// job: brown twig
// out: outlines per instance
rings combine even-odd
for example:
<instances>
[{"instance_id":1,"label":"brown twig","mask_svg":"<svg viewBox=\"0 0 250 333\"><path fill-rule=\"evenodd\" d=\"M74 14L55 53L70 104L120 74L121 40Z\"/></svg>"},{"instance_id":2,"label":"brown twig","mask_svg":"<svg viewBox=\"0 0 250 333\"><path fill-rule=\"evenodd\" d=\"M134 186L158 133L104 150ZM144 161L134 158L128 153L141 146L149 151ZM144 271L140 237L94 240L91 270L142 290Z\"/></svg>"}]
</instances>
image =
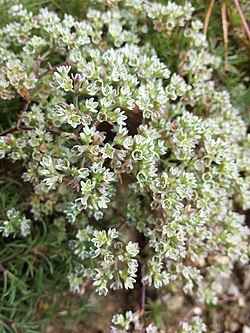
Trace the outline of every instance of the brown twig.
<instances>
[{"instance_id":1,"label":"brown twig","mask_svg":"<svg viewBox=\"0 0 250 333\"><path fill-rule=\"evenodd\" d=\"M79 124L81 125L77 126L76 130L74 132L75 135L78 136L79 136L79 134L84 126L83 124Z\"/></svg>"},{"instance_id":2,"label":"brown twig","mask_svg":"<svg viewBox=\"0 0 250 333\"><path fill-rule=\"evenodd\" d=\"M20 126L19 128L16 126L14 127L4 131L1 134L0 132L0 136L4 136L11 133L23 130L33 130L36 128L30 127L24 127Z\"/></svg>"},{"instance_id":3,"label":"brown twig","mask_svg":"<svg viewBox=\"0 0 250 333\"><path fill-rule=\"evenodd\" d=\"M228 28L227 15L226 10L227 12L227 7L225 2L224 1L221 8L222 24L223 31L224 49L224 70L227 71L228 67Z\"/></svg>"},{"instance_id":4,"label":"brown twig","mask_svg":"<svg viewBox=\"0 0 250 333\"><path fill-rule=\"evenodd\" d=\"M17 127L16 126L13 128L11 128L2 132L1 134L0 132L0 136L4 136L11 133L18 131Z\"/></svg>"},{"instance_id":5,"label":"brown twig","mask_svg":"<svg viewBox=\"0 0 250 333\"><path fill-rule=\"evenodd\" d=\"M250 30L245 18L243 12L241 10L238 0L234 0L234 3L235 5L241 20L245 31L249 40L250 40Z\"/></svg>"},{"instance_id":6,"label":"brown twig","mask_svg":"<svg viewBox=\"0 0 250 333\"><path fill-rule=\"evenodd\" d=\"M62 136L62 132L61 132L58 130L50 128L46 128L46 131L50 133L58 136Z\"/></svg>"},{"instance_id":7,"label":"brown twig","mask_svg":"<svg viewBox=\"0 0 250 333\"><path fill-rule=\"evenodd\" d=\"M225 298L218 301L218 304L224 304L232 302L236 302L242 299L244 299L244 297L239 295L235 295L233 296L229 296Z\"/></svg>"},{"instance_id":8,"label":"brown twig","mask_svg":"<svg viewBox=\"0 0 250 333\"><path fill-rule=\"evenodd\" d=\"M13 257L12 257L1 262L0 265L0 271L2 266L3 268L3 265L13 261L17 259L17 256Z\"/></svg>"},{"instance_id":9,"label":"brown twig","mask_svg":"<svg viewBox=\"0 0 250 333\"><path fill-rule=\"evenodd\" d=\"M209 23L211 16L212 10L214 6L215 0L210 0L210 2L207 12L205 19L204 26L204 28L203 32L206 36L207 32L207 31Z\"/></svg>"}]
</instances>

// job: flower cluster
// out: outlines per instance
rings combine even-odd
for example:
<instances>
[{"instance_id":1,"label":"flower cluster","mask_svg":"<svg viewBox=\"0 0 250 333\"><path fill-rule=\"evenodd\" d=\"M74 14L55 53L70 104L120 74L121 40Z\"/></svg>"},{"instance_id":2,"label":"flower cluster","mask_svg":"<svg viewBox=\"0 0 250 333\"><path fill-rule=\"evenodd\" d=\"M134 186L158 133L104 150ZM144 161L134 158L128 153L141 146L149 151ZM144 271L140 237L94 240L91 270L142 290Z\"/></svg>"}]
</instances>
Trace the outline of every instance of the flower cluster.
<instances>
[{"instance_id":1,"label":"flower cluster","mask_svg":"<svg viewBox=\"0 0 250 333\"><path fill-rule=\"evenodd\" d=\"M134 331L140 331L142 330L144 326L140 319L139 313L134 313L131 311L127 311L125 315L119 314L114 315L112 319L112 322L114 326L111 326L110 332L113 333L122 333L131 332L131 330L132 326ZM145 331L147 333L157 333L158 331L157 327L154 324L150 323L150 324L146 326Z\"/></svg>"},{"instance_id":2,"label":"flower cluster","mask_svg":"<svg viewBox=\"0 0 250 333\"><path fill-rule=\"evenodd\" d=\"M30 234L31 220L27 219L20 211L18 211L14 208L7 210L6 216L7 214L7 219L1 222L0 229L0 231L4 237L8 237L10 236L14 237L18 234L21 234L22 236L26 236Z\"/></svg>"},{"instance_id":3,"label":"flower cluster","mask_svg":"<svg viewBox=\"0 0 250 333\"><path fill-rule=\"evenodd\" d=\"M200 333L205 332L207 331L206 326L200 318L201 317L195 316L191 318L191 323L184 322L181 326L180 333L186 333L190 332L195 333Z\"/></svg>"},{"instance_id":4,"label":"flower cluster","mask_svg":"<svg viewBox=\"0 0 250 333\"><path fill-rule=\"evenodd\" d=\"M90 259L94 259L95 261L91 277L94 280L93 285L97 287L96 290L100 295L108 293L108 284L110 289L116 290L125 287L125 289L133 289L138 268L138 263L135 258L139 252L138 244L131 241L130 240L126 246L119 240L119 234L116 229L108 229L107 233L105 230L100 231L96 230L92 227L89 226L82 230L79 230L76 236L77 240L73 243L74 251L82 260ZM75 282L74 275L70 275L70 284L72 285L72 278ZM86 271L89 271L90 268L88 264ZM83 276L86 276L83 270Z\"/></svg>"}]
</instances>

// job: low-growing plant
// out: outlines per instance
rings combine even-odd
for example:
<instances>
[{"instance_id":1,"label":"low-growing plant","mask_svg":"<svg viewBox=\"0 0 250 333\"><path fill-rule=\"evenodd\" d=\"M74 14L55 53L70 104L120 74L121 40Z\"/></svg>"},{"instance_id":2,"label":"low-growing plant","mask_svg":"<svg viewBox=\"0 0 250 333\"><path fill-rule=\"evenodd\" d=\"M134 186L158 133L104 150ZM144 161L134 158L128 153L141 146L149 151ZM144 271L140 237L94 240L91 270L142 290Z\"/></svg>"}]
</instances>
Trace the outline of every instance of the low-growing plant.
<instances>
[{"instance_id":1,"label":"low-growing plant","mask_svg":"<svg viewBox=\"0 0 250 333\"><path fill-rule=\"evenodd\" d=\"M242 112L232 104L229 93L219 84L214 81L214 74L221 65L220 59L209 53L202 23L193 16L194 9L191 3L178 4L174 2L164 4L142 0L112 0L94 1L88 0L86 19L79 21L67 13L62 20L55 12L43 8L34 15L19 4L11 8L12 22L0 29L0 93L1 117L0 150L2 177L0 229L1 235L0 278L3 283L0 320L1 332L35 332L41 323L35 312L41 308L45 315L51 301L51 292L60 293L60 288L69 289L73 292L86 295L91 284L99 295L106 295L112 290L141 288L141 304L137 311L128 311L124 314L113 314L110 332L167 332L161 320L154 322L145 310L147 290L165 291L174 294L176 289L192 298L194 306L185 318L177 318L176 332L205 332L205 307L223 303L227 284L236 261L244 265L249 259L248 230L241 210L249 209L249 137ZM164 41L166 47L174 50L170 59L161 57L155 46L157 40ZM244 296L236 293L235 300L243 302Z\"/></svg>"}]
</instances>

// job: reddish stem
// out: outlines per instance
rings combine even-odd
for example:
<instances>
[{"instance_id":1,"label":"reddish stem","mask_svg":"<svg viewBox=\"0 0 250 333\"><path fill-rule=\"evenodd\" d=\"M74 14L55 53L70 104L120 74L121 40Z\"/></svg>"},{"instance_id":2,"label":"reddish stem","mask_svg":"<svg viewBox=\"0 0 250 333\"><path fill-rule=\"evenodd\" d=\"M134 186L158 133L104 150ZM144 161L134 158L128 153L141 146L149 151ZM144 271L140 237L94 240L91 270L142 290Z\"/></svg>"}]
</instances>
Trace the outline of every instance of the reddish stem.
<instances>
[{"instance_id":1,"label":"reddish stem","mask_svg":"<svg viewBox=\"0 0 250 333\"><path fill-rule=\"evenodd\" d=\"M1 262L0 264L0 272L4 274L4 273L8 272L7 271L2 264Z\"/></svg>"},{"instance_id":2,"label":"reddish stem","mask_svg":"<svg viewBox=\"0 0 250 333\"><path fill-rule=\"evenodd\" d=\"M250 40L250 30L247 23L243 13L242 13L238 0L234 0L234 3L236 7L240 17L245 31L249 40Z\"/></svg>"},{"instance_id":3,"label":"reddish stem","mask_svg":"<svg viewBox=\"0 0 250 333\"><path fill-rule=\"evenodd\" d=\"M226 11L227 9L226 4L224 1L221 8L222 22L223 33L224 45L224 67L225 71L227 71L228 63L228 33L227 16Z\"/></svg>"},{"instance_id":4,"label":"reddish stem","mask_svg":"<svg viewBox=\"0 0 250 333\"><path fill-rule=\"evenodd\" d=\"M0 134L0 136L4 136L11 133L23 130L33 130L36 128L30 127L19 127L19 128L16 126L12 128L5 131Z\"/></svg>"},{"instance_id":5,"label":"reddish stem","mask_svg":"<svg viewBox=\"0 0 250 333\"><path fill-rule=\"evenodd\" d=\"M96 120L93 124L93 127L97 128L99 126L100 122L101 121Z\"/></svg>"},{"instance_id":6,"label":"reddish stem","mask_svg":"<svg viewBox=\"0 0 250 333\"><path fill-rule=\"evenodd\" d=\"M140 316L142 319L144 325L144 329L146 328L147 322L145 312L146 294L146 286L142 281L141 286L142 284L141 295L141 301ZM141 273L142 279L145 275L145 263L143 261L139 261L141 265Z\"/></svg>"}]
</instances>

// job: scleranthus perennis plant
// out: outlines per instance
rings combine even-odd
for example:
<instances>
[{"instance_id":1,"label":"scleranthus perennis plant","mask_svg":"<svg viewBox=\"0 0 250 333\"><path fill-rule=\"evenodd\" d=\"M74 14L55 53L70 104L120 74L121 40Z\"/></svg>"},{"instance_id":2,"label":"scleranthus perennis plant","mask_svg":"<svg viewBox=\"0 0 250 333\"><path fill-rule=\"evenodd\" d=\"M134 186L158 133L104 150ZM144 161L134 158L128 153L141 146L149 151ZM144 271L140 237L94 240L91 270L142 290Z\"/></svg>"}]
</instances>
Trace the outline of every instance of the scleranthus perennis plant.
<instances>
[{"instance_id":1,"label":"scleranthus perennis plant","mask_svg":"<svg viewBox=\"0 0 250 333\"><path fill-rule=\"evenodd\" d=\"M213 81L213 73L220 65L220 60L209 53L205 36L201 33L202 23L193 16L194 9L190 3L179 5L174 2L164 4L140 0L132 1L89 1L86 20L80 22L66 13L63 19L44 8L36 15L17 5L12 10L13 22L0 30L0 91L1 103L7 110L3 117L0 139L0 156L8 177L18 175L23 191L13 182L21 196L14 202L7 201L2 205L0 230L4 247L0 268L4 284L1 320L4 332L21 329L25 322L16 320L18 311L6 305L21 296L27 300L29 282L39 278L39 261L44 260L56 271L58 262L66 267L63 274L68 277L68 289L81 294L86 293L87 286L92 285L99 295L107 295L112 289L135 289L136 282L141 289L141 305L138 311L114 315L110 332L166 332L166 328L158 326L145 313L147 289L172 293L178 289L196 301L194 310L174 328L176 332L204 332L206 328L204 314L206 307L220 303L227 292L223 286L228 282L235 263L247 264L249 252L248 238L249 232L239 211L249 209L249 161L247 127L238 111L233 105L227 92ZM169 46L178 32L182 49L169 69L168 62L161 59L153 45L153 38L164 37ZM15 278L21 283L14 294L9 291L15 284ZM15 248L24 249L18 254L8 253ZM18 262L23 261L23 265L18 270ZM32 328L24 327L26 333Z\"/></svg>"}]
</instances>

